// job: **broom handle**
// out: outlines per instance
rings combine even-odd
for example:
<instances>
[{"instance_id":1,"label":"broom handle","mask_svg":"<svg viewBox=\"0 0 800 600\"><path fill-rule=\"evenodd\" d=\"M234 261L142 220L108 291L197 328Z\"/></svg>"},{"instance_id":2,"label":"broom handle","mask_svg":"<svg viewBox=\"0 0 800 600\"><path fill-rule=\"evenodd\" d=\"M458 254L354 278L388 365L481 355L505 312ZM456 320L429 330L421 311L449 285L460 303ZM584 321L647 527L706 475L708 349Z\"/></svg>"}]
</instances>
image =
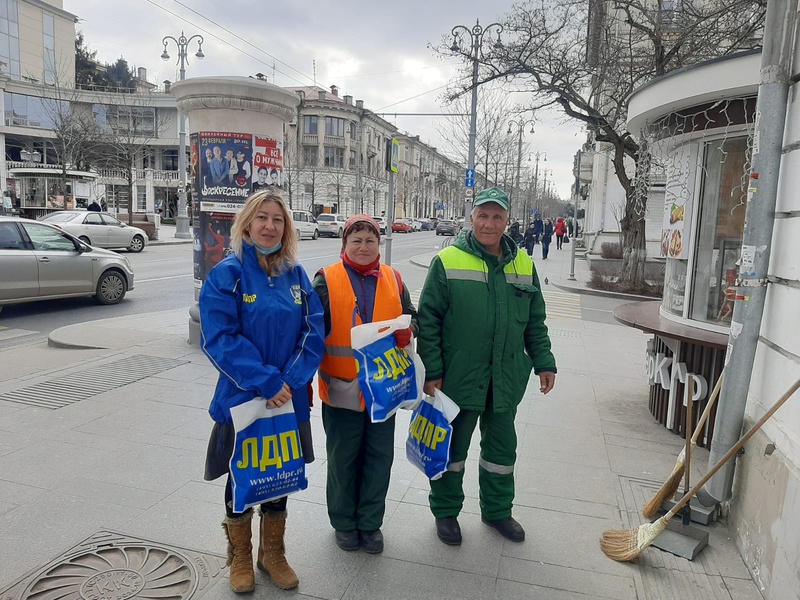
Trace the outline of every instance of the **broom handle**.
<instances>
[{"instance_id":1,"label":"broom handle","mask_svg":"<svg viewBox=\"0 0 800 600\"><path fill-rule=\"evenodd\" d=\"M685 433L686 437L685 458L685 469L684 488L685 494L690 489L691 455L694 441L694 436L692 431L693 409L693 399L696 385L693 376L688 383L689 391L687 401L686 420ZM700 430L699 426L696 431Z\"/></svg>"},{"instance_id":2,"label":"broom handle","mask_svg":"<svg viewBox=\"0 0 800 600\"><path fill-rule=\"evenodd\" d=\"M800 387L800 379L794 383L772 407L764 414L760 420L753 425L731 449L710 469L690 491L686 493L683 497L662 519L668 521L688 503L691 498L701 489L703 485L717 473L725 463L739 451L744 445L763 425Z\"/></svg>"},{"instance_id":3,"label":"broom handle","mask_svg":"<svg viewBox=\"0 0 800 600\"><path fill-rule=\"evenodd\" d=\"M724 368L719 376L704 410L699 419L695 430L692 436L691 443L694 447L696 445L700 433L703 429L705 423L715 403L720 392L724 374Z\"/></svg>"}]
</instances>

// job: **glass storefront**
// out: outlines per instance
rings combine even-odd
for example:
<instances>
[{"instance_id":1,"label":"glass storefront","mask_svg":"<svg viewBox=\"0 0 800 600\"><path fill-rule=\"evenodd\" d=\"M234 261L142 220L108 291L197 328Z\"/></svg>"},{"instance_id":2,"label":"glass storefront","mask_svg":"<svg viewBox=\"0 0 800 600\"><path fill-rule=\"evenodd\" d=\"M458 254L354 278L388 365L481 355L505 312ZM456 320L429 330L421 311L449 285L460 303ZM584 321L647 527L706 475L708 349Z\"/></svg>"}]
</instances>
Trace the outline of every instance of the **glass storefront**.
<instances>
[{"instance_id":1,"label":"glass storefront","mask_svg":"<svg viewBox=\"0 0 800 600\"><path fill-rule=\"evenodd\" d=\"M693 240L692 257L688 260L668 258L666 262L664 295L661 307L666 313L717 326L726 327L730 324L733 308L737 267L743 234L750 158L750 147L746 136L708 141L704 147L701 169L699 203Z\"/></svg>"}]
</instances>

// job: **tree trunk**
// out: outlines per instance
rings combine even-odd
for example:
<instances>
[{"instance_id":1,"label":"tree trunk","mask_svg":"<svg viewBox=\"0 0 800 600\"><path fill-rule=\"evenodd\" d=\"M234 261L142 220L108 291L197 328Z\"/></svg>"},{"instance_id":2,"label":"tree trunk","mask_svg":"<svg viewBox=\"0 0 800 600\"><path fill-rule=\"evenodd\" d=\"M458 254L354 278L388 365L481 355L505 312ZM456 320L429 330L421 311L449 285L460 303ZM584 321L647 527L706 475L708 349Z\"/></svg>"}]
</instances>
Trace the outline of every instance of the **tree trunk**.
<instances>
[{"instance_id":1,"label":"tree trunk","mask_svg":"<svg viewBox=\"0 0 800 600\"><path fill-rule=\"evenodd\" d=\"M623 253L622 269L619 282L632 286L645 285L645 268L646 252L645 221L644 217L638 217L633 205L634 201L632 190L628 195L624 217L620 223L622 233Z\"/></svg>"}]
</instances>

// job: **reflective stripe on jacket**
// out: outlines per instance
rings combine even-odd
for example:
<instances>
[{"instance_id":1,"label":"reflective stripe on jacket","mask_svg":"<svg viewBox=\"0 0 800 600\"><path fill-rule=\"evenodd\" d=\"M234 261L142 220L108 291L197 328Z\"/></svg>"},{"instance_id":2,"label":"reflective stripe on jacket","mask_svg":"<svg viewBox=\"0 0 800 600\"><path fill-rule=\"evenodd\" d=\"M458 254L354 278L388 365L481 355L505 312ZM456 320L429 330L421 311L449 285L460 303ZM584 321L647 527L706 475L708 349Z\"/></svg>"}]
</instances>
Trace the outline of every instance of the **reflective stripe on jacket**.
<instances>
[{"instance_id":1,"label":"reflective stripe on jacket","mask_svg":"<svg viewBox=\"0 0 800 600\"><path fill-rule=\"evenodd\" d=\"M468 410L485 410L488 386L492 384L494 412L509 411L522 400L533 368L538 372L556 370L545 323L545 305L533 264L526 252L520 252L509 236L502 237L503 255L499 260L478 244L471 232L462 232L453 245L442 250L432 261L420 299L418 352L426 368L427 381L442 379L443 391L462 408Z\"/></svg>"},{"instance_id":2,"label":"reflective stripe on jacket","mask_svg":"<svg viewBox=\"0 0 800 600\"><path fill-rule=\"evenodd\" d=\"M360 411L365 409L358 382L355 361L351 343L351 328L363 323L356 309L356 297L344 263L340 262L323 269L325 280L327 284L331 321L331 330L325 341L325 350L319 372L319 394L321 399L332 406ZM389 265L380 265L381 276L377 281L373 314L373 321L393 319L402 314L402 306L397 281L393 270Z\"/></svg>"}]
</instances>

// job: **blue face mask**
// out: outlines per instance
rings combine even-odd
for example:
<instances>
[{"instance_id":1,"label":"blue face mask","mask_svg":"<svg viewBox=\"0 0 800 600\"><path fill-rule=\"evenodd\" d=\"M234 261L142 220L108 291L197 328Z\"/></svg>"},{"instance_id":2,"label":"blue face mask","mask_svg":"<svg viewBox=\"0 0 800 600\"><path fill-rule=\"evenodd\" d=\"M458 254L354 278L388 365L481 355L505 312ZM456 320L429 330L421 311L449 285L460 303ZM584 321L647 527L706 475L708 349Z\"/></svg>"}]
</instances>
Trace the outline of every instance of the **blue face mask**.
<instances>
[{"instance_id":1,"label":"blue face mask","mask_svg":"<svg viewBox=\"0 0 800 600\"><path fill-rule=\"evenodd\" d=\"M255 242L251 240L251 243L255 248L261 255L269 255L274 253L278 251L282 248L282 244L280 241L275 245L273 247L267 248L259 245Z\"/></svg>"}]
</instances>

